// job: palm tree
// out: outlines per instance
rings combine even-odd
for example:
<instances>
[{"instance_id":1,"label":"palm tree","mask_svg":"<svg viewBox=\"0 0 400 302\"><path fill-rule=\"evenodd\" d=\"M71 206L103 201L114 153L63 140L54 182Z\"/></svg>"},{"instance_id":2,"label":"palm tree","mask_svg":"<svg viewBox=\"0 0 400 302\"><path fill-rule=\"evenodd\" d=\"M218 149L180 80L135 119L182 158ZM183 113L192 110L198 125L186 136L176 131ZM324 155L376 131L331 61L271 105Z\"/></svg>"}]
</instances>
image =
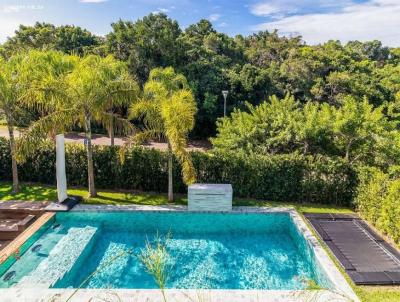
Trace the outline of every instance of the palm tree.
<instances>
[{"instance_id":1,"label":"palm tree","mask_svg":"<svg viewBox=\"0 0 400 302\"><path fill-rule=\"evenodd\" d=\"M51 98L52 108L48 115L33 123L21 138L21 153L25 154L32 151L34 145L38 146L37 140L52 131L59 133L63 133L77 125L84 127L86 139L89 197L97 196L95 187L91 125L94 120L108 126L112 119L117 128L129 134L132 134L133 127L127 120L117 117L105 110L110 100L131 99L137 95L139 90L138 85L130 76L124 63L116 60L111 56L103 58L96 55L90 55L83 58L63 55L67 60L75 62L70 72L58 74L49 73L33 86L30 101L42 103ZM38 95L43 97L35 97Z\"/></svg>"},{"instance_id":2,"label":"palm tree","mask_svg":"<svg viewBox=\"0 0 400 302\"><path fill-rule=\"evenodd\" d=\"M186 150L188 133L193 129L195 121L195 115L197 110L195 101L186 79L183 75L175 73L173 68L170 67L166 68L157 68L152 70L144 87L143 96L141 99L131 105L129 109L129 117L132 119L137 119L142 121L143 125L142 131L136 133L132 138L137 144L147 140L164 138L168 144L168 198L169 202L173 202L173 155L175 154L182 166L182 171L183 179L186 184L190 184L194 182L196 177L190 154Z\"/></svg>"},{"instance_id":3,"label":"palm tree","mask_svg":"<svg viewBox=\"0 0 400 302\"><path fill-rule=\"evenodd\" d=\"M21 53L12 56L8 59L0 58L0 113L4 116L7 123L11 154L11 161L13 185L13 192L19 192L19 186L17 160L17 150L14 130L16 125L16 120L21 110L22 101L29 89L33 76L27 68L25 63L26 55Z\"/></svg>"},{"instance_id":4,"label":"palm tree","mask_svg":"<svg viewBox=\"0 0 400 302\"><path fill-rule=\"evenodd\" d=\"M0 57L0 112L5 118L9 134L9 140L12 164L12 177L13 183L12 188L15 193L19 191L19 184L17 163L16 156L16 143L14 131L17 115L20 109L21 98L25 95L29 82L27 79L29 74L23 69L21 63L23 59L23 55L16 55L6 60Z\"/></svg>"}]
</instances>

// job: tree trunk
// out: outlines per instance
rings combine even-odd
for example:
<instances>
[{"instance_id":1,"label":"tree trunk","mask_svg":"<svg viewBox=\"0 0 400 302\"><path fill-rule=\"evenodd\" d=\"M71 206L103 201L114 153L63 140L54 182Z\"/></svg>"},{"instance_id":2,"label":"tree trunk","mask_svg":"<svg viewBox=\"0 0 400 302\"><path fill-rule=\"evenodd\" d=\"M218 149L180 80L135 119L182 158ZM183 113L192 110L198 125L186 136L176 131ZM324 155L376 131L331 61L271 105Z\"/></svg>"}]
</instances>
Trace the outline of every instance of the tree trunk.
<instances>
[{"instance_id":1,"label":"tree trunk","mask_svg":"<svg viewBox=\"0 0 400 302\"><path fill-rule=\"evenodd\" d=\"M15 149L15 145L14 128L12 123L8 117L7 119L7 123L9 134L9 140L11 153L12 167L13 190L14 193L16 193L19 191L19 187L18 172L17 163L15 154L16 150Z\"/></svg>"},{"instance_id":2,"label":"tree trunk","mask_svg":"<svg viewBox=\"0 0 400 302\"><path fill-rule=\"evenodd\" d=\"M93 155L92 149L91 134L91 119L89 115L86 115L85 120L85 125L87 144L87 150L88 170L88 179L89 197L93 197L97 196L94 179Z\"/></svg>"},{"instance_id":3,"label":"tree trunk","mask_svg":"<svg viewBox=\"0 0 400 302\"><path fill-rule=\"evenodd\" d=\"M345 160L348 161L349 161L350 153L350 147L348 146L346 146Z\"/></svg>"},{"instance_id":4,"label":"tree trunk","mask_svg":"<svg viewBox=\"0 0 400 302\"><path fill-rule=\"evenodd\" d=\"M168 144L168 202L170 202L170 203L174 202L173 187L173 155L171 147L169 143Z\"/></svg>"},{"instance_id":5,"label":"tree trunk","mask_svg":"<svg viewBox=\"0 0 400 302\"><path fill-rule=\"evenodd\" d=\"M109 134L111 142L111 146L114 146L115 145L114 132L114 121L112 117L109 128Z\"/></svg>"},{"instance_id":6,"label":"tree trunk","mask_svg":"<svg viewBox=\"0 0 400 302\"><path fill-rule=\"evenodd\" d=\"M309 145L309 144L307 140L304 144L303 153L303 155L306 155L308 153Z\"/></svg>"},{"instance_id":7,"label":"tree trunk","mask_svg":"<svg viewBox=\"0 0 400 302\"><path fill-rule=\"evenodd\" d=\"M350 159L350 153L353 142L352 138L346 145L345 157L346 161L348 161L349 163Z\"/></svg>"}]
</instances>

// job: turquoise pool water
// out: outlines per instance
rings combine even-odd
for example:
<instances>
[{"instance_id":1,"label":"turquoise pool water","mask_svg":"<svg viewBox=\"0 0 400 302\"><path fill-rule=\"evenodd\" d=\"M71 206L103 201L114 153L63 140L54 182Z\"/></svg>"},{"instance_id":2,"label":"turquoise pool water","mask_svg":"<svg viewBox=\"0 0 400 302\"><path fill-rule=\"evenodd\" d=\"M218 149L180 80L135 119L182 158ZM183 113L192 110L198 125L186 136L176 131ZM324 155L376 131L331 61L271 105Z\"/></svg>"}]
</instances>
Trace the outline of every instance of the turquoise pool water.
<instances>
[{"instance_id":1,"label":"turquoise pool water","mask_svg":"<svg viewBox=\"0 0 400 302\"><path fill-rule=\"evenodd\" d=\"M95 288L137 288L146 289L157 288L156 284L137 257L145 246L146 240L152 242L157 237L171 236L166 241L166 247L169 255L167 265L169 269L167 288L210 289L305 289L311 281L324 287L329 285L314 259L313 252L287 213L218 213L152 212L144 212L78 212L57 214L55 220L29 247L11 266L0 268L0 287L13 287L24 286L58 288L78 287Z\"/></svg>"}]
</instances>

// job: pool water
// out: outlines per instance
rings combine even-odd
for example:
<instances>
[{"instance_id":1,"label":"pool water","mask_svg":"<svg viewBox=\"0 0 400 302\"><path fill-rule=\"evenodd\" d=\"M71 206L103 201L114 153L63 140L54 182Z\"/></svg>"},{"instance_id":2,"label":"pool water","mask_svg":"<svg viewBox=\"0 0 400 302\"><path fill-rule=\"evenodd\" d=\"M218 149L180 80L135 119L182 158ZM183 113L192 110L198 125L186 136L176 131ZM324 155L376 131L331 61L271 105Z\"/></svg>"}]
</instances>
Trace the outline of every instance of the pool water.
<instances>
[{"instance_id":1,"label":"pool water","mask_svg":"<svg viewBox=\"0 0 400 302\"><path fill-rule=\"evenodd\" d=\"M147 241L152 243L159 238L163 238L169 256L167 262L167 288L195 289L305 289L311 283L326 287L327 281L315 261L312 250L293 222L289 213L212 213L160 212L146 211L142 212L84 212L58 213L54 221L34 243L11 266L4 268L0 280L0 287L12 287L79 288L132 288L149 289L158 287L137 256L143 251Z\"/></svg>"}]
</instances>

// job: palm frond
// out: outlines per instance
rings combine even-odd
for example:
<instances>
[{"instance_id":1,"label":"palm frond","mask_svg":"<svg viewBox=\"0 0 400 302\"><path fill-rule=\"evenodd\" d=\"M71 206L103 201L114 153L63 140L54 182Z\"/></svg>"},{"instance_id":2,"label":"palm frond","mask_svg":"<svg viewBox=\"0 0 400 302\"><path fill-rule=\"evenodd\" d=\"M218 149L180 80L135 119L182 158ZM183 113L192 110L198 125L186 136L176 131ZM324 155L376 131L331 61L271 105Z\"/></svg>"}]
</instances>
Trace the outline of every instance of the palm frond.
<instances>
[{"instance_id":1,"label":"palm frond","mask_svg":"<svg viewBox=\"0 0 400 302\"><path fill-rule=\"evenodd\" d=\"M65 133L74 123L79 112L74 107L73 109L63 110L57 111L42 118L35 122L26 130L20 136L17 141L17 146L16 150L17 160L21 162L24 162L28 156L34 154L36 150L38 150L43 143L50 135L54 135L60 133Z\"/></svg>"},{"instance_id":2,"label":"palm frond","mask_svg":"<svg viewBox=\"0 0 400 302\"><path fill-rule=\"evenodd\" d=\"M52 78L49 77L41 80L41 82L35 82L31 84L31 85L21 97L21 101L27 106L30 107L35 108L43 112L53 111L59 108L65 107L64 104L67 103L70 96L68 92L68 87L65 82L60 79Z\"/></svg>"},{"instance_id":3,"label":"palm frond","mask_svg":"<svg viewBox=\"0 0 400 302\"><path fill-rule=\"evenodd\" d=\"M171 140L170 141L171 147L173 152L177 157L182 166L182 174L184 183L188 185L194 183L196 180L196 173L192 160L190 153L186 150L187 146L187 139L183 137L176 137Z\"/></svg>"},{"instance_id":4,"label":"palm frond","mask_svg":"<svg viewBox=\"0 0 400 302\"><path fill-rule=\"evenodd\" d=\"M147 129L162 129L163 122L160 113L159 103L150 100L142 99L138 101L133 103L132 103L129 109L129 119L136 119L141 121Z\"/></svg>"},{"instance_id":5,"label":"palm frond","mask_svg":"<svg viewBox=\"0 0 400 302\"><path fill-rule=\"evenodd\" d=\"M146 129L148 130L143 130L134 134L134 135L129 137L128 140L128 144L132 144L139 145L144 143L150 140L159 139L161 139L163 135L162 131L161 131L154 129Z\"/></svg>"},{"instance_id":6,"label":"palm frond","mask_svg":"<svg viewBox=\"0 0 400 302\"><path fill-rule=\"evenodd\" d=\"M126 119L122 118L116 114L112 113L105 112L99 111L101 112L97 112L94 116L94 119L102 124L107 130L112 122L114 126L115 133L120 134L129 135L133 135L137 130L135 126Z\"/></svg>"}]
</instances>

